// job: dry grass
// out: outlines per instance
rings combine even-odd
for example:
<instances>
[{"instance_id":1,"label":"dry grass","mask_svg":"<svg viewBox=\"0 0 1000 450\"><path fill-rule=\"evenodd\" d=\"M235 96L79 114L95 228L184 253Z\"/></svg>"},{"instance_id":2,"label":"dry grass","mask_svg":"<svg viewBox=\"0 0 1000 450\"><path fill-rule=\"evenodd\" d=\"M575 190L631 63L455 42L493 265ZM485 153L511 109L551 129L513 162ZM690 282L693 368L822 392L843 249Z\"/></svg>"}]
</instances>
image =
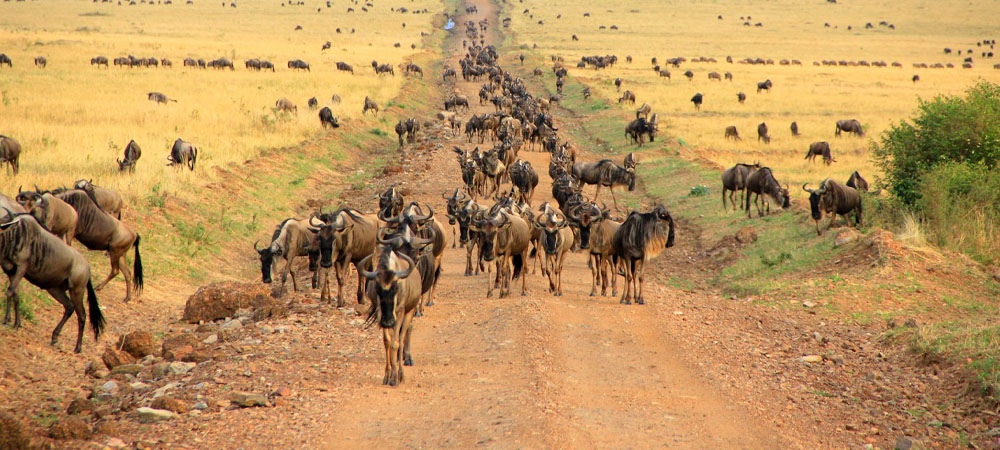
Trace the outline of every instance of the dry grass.
<instances>
[{"instance_id":1,"label":"dry grass","mask_svg":"<svg viewBox=\"0 0 1000 450\"><path fill-rule=\"evenodd\" d=\"M158 183L162 191L176 191L205 181L211 167L246 161L264 149L295 144L320 131L316 112L307 109L307 99L315 96L339 117L358 120L366 94L383 104L398 93L403 77L377 77L370 68L371 59L394 65L432 53L421 47L421 32L431 32L431 20L443 5L438 0L416 0L405 4L411 10L429 8L430 14L392 13L388 4L381 4L365 12L346 13L347 4L334 1L334 7L317 12L318 1L307 6L282 7L280 1L241 3L234 9L216 2L175 0L173 4L123 6L68 0L43 1L1 4L0 50L14 59L14 67L0 69L0 132L18 140L23 146L21 174L1 177L0 190L9 195L20 185L59 186L83 177L121 191L132 206ZM101 54L110 58L128 55L171 59L173 69L99 69L89 65L90 58ZM202 148L195 173L174 171L164 165L171 144L178 136ZM114 161L131 138L144 149L134 176L119 175ZM181 67L184 57L211 59L226 57L235 61L236 71L199 70ZM276 73L245 71L243 60L255 57L273 61ZM276 114L272 109L277 98L287 97L299 105L298 115ZM294 73L285 67L289 59L304 59L313 66L310 73ZM159 91L179 101L162 106L146 100L146 92ZM355 67L355 75L335 71L334 61L346 61ZM46 56L49 68L35 69L32 63L35 56ZM333 40L332 49L321 52L322 43ZM342 104L331 103L333 93L341 96Z\"/></svg>"},{"instance_id":2,"label":"dry grass","mask_svg":"<svg viewBox=\"0 0 1000 450\"><path fill-rule=\"evenodd\" d=\"M563 55L571 75L594 87L594 94L613 100L619 98L612 81L619 76L637 96L637 106L647 101L670 126L668 132L682 139L681 154L704 157L726 168L738 161L759 161L774 168L780 181L790 184L795 196L806 197L797 186L831 177L843 181L856 169L871 181L878 171L869 159L869 139L877 136L892 122L907 118L921 98L930 98L938 94L958 94L980 78L1000 80L1000 72L991 68L999 59L981 59L977 40L997 37L992 18L1000 11L998 3L979 0L959 4L912 0L901 2L852 2L833 5L820 1L803 3L796 1L753 2L736 0L677 2L638 0L625 4L604 0L582 6L567 0L526 0L507 9L516 42L537 46L541 55ZM976 63L973 69L913 69L912 62L960 64L965 55L944 55L942 48L974 49ZM904 68L813 67L813 60L861 60L903 63ZM831 167L803 160L810 142L829 141L836 161ZM834 121L849 118L859 119L865 127L868 138L834 137ZM616 54L620 63L608 70L575 69L581 56ZM800 59L802 66L727 64L724 58ZM719 63L685 63L679 68L669 67L662 60L677 56L715 58ZM770 145L757 142L756 126L767 122L773 139ZM651 68L652 56L673 74L671 80L659 77ZM739 142L725 141L723 130L734 124L744 139ZM773 92L756 94L756 83L769 78L774 84ZM734 81L708 81L708 72L733 73ZM706 96L701 111L695 111L690 98L699 92ZM762 22L764 27L744 27L740 15L751 15L753 23ZM632 105L623 107L622 123L634 117ZM802 137L791 137L790 122L797 121ZM735 98L740 90L749 97L743 106ZM690 83L682 74L688 69L696 74ZM893 24L895 31L877 24L883 20ZM618 25L619 30L599 30L600 26ZM865 22L872 22L875 29L864 30ZM915 84L910 79L915 73L922 79ZM634 57L632 64L625 63L626 54ZM824 28L825 21L840 28Z\"/></svg>"}]
</instances>

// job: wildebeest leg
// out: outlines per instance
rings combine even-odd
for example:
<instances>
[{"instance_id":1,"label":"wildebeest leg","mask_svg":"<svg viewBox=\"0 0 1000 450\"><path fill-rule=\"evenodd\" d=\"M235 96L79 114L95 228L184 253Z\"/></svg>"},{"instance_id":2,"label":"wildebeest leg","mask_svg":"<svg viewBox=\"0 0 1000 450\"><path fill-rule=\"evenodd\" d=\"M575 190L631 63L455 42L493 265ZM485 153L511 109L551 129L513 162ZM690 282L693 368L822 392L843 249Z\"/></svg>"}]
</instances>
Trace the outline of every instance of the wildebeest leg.
<instances>
[{"instance_id":1,"label":"wildebeest leg","mask_svg":"<svg viewBox=\"0 0 1000 450\"><path fill-rule=\"evenodd\" d=\"M557 265L558 265L556 274L557 286L557 291L556 295L561 296L563 295L561 287L561 275L563 266L563 262L565 257L565 252L557 259Z\"/></svg>"},{"instance_id":2,"label":"wildebeest leg","mask_svg":"<svg viewBox=\"0 0 1000 450\"><path fill-rule=\"evenodd\" d=\"M11 309L13 309L15 318L14 321L13 328L17 329L21 327L20 312L19 306L20 302L19 293L15 290L9 290L7 293L5 317L2 324L6 324L10 323L10 317Z\"/></svg>"},{"instance_id":3,"label":"wildebeest leg","mask_svg":"<svg viewBox=\"0 0 1000 450\"><path fill-rule=\"evenodd\" d=\"M643 292L644 280L644 276L645 260L641 259L636 261L636 275L635 277L637 281L638 294L635 297L636 304L641 305L645 304Z\"/></svg>"},{"instance_id":4,"label":"wildebeest leg","mask_svg":"<svg viewBox=\"0 0 1000 450\"><path fill-rule=\"evenodd\" d=\"M491 298L493 291L493 286L495 282L494 280L491 280L492 276L492 265L488 264L486 265L487 277L488 283L487 298ZM499 273L498 276L499 278Z\"/></svg>"},{"instance_id":5,"label":"wildebeest leg","mask_svg":"<svg viewBox=\"0 0 1000 450\"><path fill-rule=\"evenodd\" d=\"M403 346L403 366L414 366L410 350L411 336L413 329L413 321L408 312L404 317L404 324L402 328ZM400 381L402 381L402 375L401 373Z\"/></svg>"},{"instance_id":6,"label":"wildebeest leg","mask_svg":"<svg viewBox=\"0 0 1000 450\"><path fill-rule=\"evenodd\" d=\"M620 304L631 304L631 283L633 271L632 262L633 261L625 260L621 263L625 265L624 279L625 277L625 286L623 290L623 295L620 300Z\"/></svg>"},{"instance_id":7,"label":"wildebeest leg","mask_svg":"<svg viewBox=\"0 0 1000 450\"><path fill-rule=\"evenodd\" d=\"M596 186L595 193L594 202L597 202L599 197L599 193L602 187L599 181Z\"/></svg>"},{"instance_id":8,"label":"wildebeest leg","mask_svg":"<svg viewBox=\"0 0 1000 450\"><path fill-rule=\"evenodd\" d=\"M466 247L467 253L467 261L466 268L464 276L472 276L472 255L474 250L471 239L470 240L469 246Z\"/></svg>"},{"instance_id":9,"label":"wildebeest leg","mask_svg":"<svg viewBox=\"0 0 1000 450\"><path fill-rule=\"evenodd\" d=\"M614 194L614 185L610 185L609 190L613 199L613 205L614 203L616 209L619 209L616 198Z\"/></svg>"},{"instance_id":10,"label":"wildebeest leg","mask_svg":"<svg viewBox=\"0 0 1000 450\"><path fill-rule=\"evenodd\" d=\"M725 188L723 188L722 193L722 202L724 211L728 210L727 209L726 202L726 196L727 192Z\"/></svg>"},{"instance_id":11,"label":"wildebeest leg","mask_svg":"<svg viewBox=\"0 0 1000 450\"><path fill-rule=\"evenodd\" d=\"M616 269L612 266L611 262L607 260L607 258L602 257L604 260L604 265L608 268L610 280L611 281L612 291L611 295L612 297L617 295L617 287L616 280L617 276L616 273ZM605 278L605 283L607 283L607 278Z\"/></svg>"},{"instance_id":12,"label":"wildebeest leg","mask_svg":"<svg viewBox=\"0 0 1000 450\"><path fill-rule=\"evenodd\" d=\"M590 266L592 274L592 289L590 295L591 297L596 296L597 290L597 286L600 281L600 264L598 260L598 255L590 254L589 256L590 262Z\"/></svg>"},{"instance_id":13,"label":"wildebeest leg","mask_svg":"<svg viewBox=\"0 0 1000 450\"><path fill-rule=\"evenodd\" d=\"M119 261L118 266L125 280L126 292L125 302L131 301L132 297L133 287L132 278L132 274L127 263L125 255L127 251L128 247L126 247L117 259Z\"/></svg>"},{"instance_id":14,"label":"wildebeest leg","mask_svg":"<svg viewBox=\"0 0 1000 450\"><path fill-rule=\"evenodd\" d=\"M95 291L99 291L105 287L119 272L120 268L119 267L120 261L119 263L120 258L116 258L109 249L110 263L111 266L109 275L99 285L95 287ZM129 287L126 285L126 291L129 292ZM128 298L128 293L125 297Z\"/></svg>"},{"instance_id":15,"label":"wildebeest leg","mask_svg":"<svg viewBox=\"0 0 1000 450\"><path fill-rule=\"evenodd\" d=\"M393 382L394 369L393 364L395 353L393 349L392 334L394 330L389 328L382 328L383 342L385 350L386 361L385 372L383 380L383 385L395 385Z\"/></svg>"},{"instance_id":16,"label":"wildebeest leg","mask_svg":"<svg viewBox=\"0 0 1000 450\"><path fill-rule=\"evenodd\" d=\"M78 354L81 350L81 345L85 322L86 313L83 309L83 305L82 300L79 304L79 308L75 308L73 303L67 295L65 290L58 288L54 288L45 290L55 299L64 306L64 313L61 319L53 331L52 336L51 345L56 345L59 336L64 325L72 315L76 312L79 320L79 329L77 345L75 350Z\"/></svg>"}]
</instances>

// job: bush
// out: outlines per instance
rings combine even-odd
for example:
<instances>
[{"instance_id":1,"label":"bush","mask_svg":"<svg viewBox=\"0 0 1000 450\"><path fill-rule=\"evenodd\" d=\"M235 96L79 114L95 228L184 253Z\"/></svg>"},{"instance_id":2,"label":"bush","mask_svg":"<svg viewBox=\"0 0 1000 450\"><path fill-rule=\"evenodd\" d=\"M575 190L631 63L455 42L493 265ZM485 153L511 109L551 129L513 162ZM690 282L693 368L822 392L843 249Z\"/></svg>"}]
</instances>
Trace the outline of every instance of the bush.
<instances>
[{"instance_id":1,"label":"bush","mask_svg":"<svg viewBox=\"0 0 1000 450\"><path fill-rule=\"evenodd\" d=\"M1000 181L984 163L962 163L950 162L938 165L924 174L917 185L921 196L915 205L926 222L930 239L936 244L966 253L981 263L997 263L1000 258Z\"/></svg>"},{"instance_id":2,"label":"bush","mask_svg":"<svg viewBox=\"0 0 1000 450\"><path fill-rule=\"evenodd\" d=\"M883 181L886 188L906 205L916 205L921 198L920 181L925 173L939 164L948 162L979 163L991 168L1000 163L1000 85L987 82L981 82L967 91L965 97L939 96L931 101L921 101L912 123L902 121L886 131L872 149L877 164L881 167L885 177Z\"/></svg>"}]
</instances>

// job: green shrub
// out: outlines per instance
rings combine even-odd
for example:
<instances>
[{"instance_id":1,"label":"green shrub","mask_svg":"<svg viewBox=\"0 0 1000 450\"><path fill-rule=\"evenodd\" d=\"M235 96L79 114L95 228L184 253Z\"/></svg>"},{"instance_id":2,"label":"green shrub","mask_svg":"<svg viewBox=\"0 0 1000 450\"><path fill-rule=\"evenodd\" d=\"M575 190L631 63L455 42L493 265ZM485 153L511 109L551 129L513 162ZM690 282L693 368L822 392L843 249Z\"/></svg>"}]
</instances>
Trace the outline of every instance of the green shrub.
<instances>
[{"instance_id":1,"label":"green shrub","mask_svg":"<svg viewBox=\"0 0 1000 450\"><path fill-rule=\"evenodd\" d=\"M928 171L921 177L917 186L921 195L915 205L923 218L931 241L941 246L966 253L981 263L995 263L1000 261L1000 231L1000 181L984 163L942 163Z\"/></svg>"}]
</instances>

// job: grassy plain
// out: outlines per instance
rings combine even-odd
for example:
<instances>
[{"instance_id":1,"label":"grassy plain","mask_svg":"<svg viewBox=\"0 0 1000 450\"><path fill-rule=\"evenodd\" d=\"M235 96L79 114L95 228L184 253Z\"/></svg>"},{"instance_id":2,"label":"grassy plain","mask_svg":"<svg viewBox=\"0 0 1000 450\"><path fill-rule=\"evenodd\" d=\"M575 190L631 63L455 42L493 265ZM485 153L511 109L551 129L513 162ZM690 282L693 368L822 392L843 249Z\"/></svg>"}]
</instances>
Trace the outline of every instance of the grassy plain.
<instances>
[{"instance_id":1,"label":"grassy plain","mask_svg":"<svg viewBox=\"0 0 1000 450\"><path fill-rule=\"evenodd\" d=\"M959 94L979 79L1000 80L1000 71L991 68L1000 58L980 58L981 52L1000 51L976 46L977 40L997 38L992 18L1000 9L994 1L944 3L921 0L829 3L785 0L758 2L736 0L588 2L526 0L510 10L511 26L518 43L538 46L538 54L564 56L570 75L592 86L595 94L614 101L619 97L612 80L623 78L623 88L636 92L638 106L646 101L680 142L680 152L691 158L704 157L724 168L741 161L758 161L774 169L779 180L795 186L829 177L844 181L857 169L870 180L878 173L868 154L869 139L878 136L890 123L907 118L921 98L929 99L938 94ZM829 141L836 161L830 168L803 159L810 142ZM867 138L834 137L834 122L850 118L860 119L868 134ZM581 56L616 54L620 63L607 70L575 69ZM904 68L843 67L813 66L813 62L825 60L900 62ZM727 64L727 55L736 61L748 57L774 60L776 65ZM769 146L757 141L756 126L767 122L773 140ZM955 63L955 69L914 69L912 63ZM650 69L653 56L673 75L668 81ZM743 138L739 143L724 139L724 128L734 124ZM756 94L756 83L769 78L775 84L771 93ZM733 73L733 81L709 81L708 72ZM967 49L974 50L974 69L960 68ZM679 55L690 61L675 69L662 61ZM701 111L696 111L690 100L695 93L705 94ZM633 116L634 106L622 106L622 122ZM801 60L802 66L780 66L780 59ZM797 121L802 137L791 136L790 122ZM695 57L715 58L718 63L691 63ZM943 54L944 48L963 49L963 56ZM751 16L751 24L762 23L762 27L744 26L740 16ZM737 92L747 93L745 105L737 102ZM691 82L682 75L687 69L695 74ZM793 196L804 198L806 193L795 187ZM895 26L895 31L879 24L880 20ZM910 81L915 73L922 78L917 83ZM631 64L624 61L627 54L634 58ZM624 146L624 137L612 143ZM869 21L875 28L864 29Z\"/></svg>"}]
</instances>

